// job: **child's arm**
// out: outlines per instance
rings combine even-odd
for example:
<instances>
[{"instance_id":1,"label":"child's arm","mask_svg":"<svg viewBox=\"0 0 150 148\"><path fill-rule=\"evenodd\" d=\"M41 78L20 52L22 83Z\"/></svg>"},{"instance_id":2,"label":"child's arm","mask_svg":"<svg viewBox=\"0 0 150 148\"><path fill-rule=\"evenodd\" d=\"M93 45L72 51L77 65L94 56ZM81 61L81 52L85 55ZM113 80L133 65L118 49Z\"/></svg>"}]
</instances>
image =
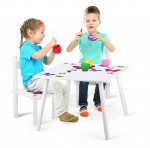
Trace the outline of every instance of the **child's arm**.
<instances>
[{"instance_id":1,"label":"child's arm","mask_svg":"<svg viewBox=\"0 0 150 148\"><path fill-rule=\"evenodd\" d=\"M84 34L80 31L81 32L76 33L75 38L68 46L66 50L68 51L66 52L70 52L77 46L77 42L79 38Z\"/></svg>"},{"instance_id":2,"label":"child's arm","mask_svg":"<svg viewBox=\"0 0 150 148\"><path fill-rule=\"evenodd\" d=\"M115 51L115 47L113 45L110 41L108 41L100 35L98 34L93 34L93 39L95 39L103 42L108 49L109 51L114 52Z\"/></svg>"},{"instance_id":3,"label":"child's arm","mask_svg":"<svg viewBox=\"0 0 150 148\"><path fill-rule=\"evenodd\" d=\"M73 40L68 46L66 50L68 51L66 52L71 52L77 45L77 40Z\"/></svg>"},{"instance_id":4,"label":"child's arm","mask_svg":"<svg viewBox=\"0 0 150 148\"><path fill-rule=\"evenodd\" d=\"M50 65L54 59L55 55L55 52L51 51L50 55L44 60L44 64L46 65Z\"/></svg>"},{"instance_id":5,"label":"child's arm","mask_svg":"<svg viewBox=\"0 0 150 148\"><path fill-rule=\"evenodd\" d=\"M114 52L115 50L115 48L112 43L108 41L105 39L104 38L102 42L104 42L105 46L110 50L108 51Z\"/></svg>"},{"instance_id":6,"label":"child's arm","mask_svg":"<svg viewBox=\"0 0 150 148\"><path fill-rule=\"evenodd\" d=\"M57 42L55 38L53 38L45 47L38 51L32 54L32 58L38 60L44 57L48 52L56 43Z\"/></svg>"}]
</instances>

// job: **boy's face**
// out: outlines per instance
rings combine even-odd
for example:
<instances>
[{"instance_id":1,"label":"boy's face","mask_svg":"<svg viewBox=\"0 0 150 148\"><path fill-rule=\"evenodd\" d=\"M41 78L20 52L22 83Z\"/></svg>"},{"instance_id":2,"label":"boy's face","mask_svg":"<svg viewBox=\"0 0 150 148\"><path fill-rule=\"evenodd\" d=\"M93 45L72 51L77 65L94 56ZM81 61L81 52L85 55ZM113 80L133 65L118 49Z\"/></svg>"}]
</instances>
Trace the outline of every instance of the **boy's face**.
<instances>
[{"instance_id":1,"label":"boy's face","mask_svg":"<svg viewBox=\"0 0 150 148\"><path fill-rule=\"evenodd\" d=\"M99 26L100 22L99 18L98 20L98 15L94 13L90 13L90 14L85 15L84 19L84 23L87 29L88 33L97 33L97 27Z\"/></svg>"},{"instance_id":2,"label":"boy's face","mask_svg":"<svg viewBox=\"0 0 150 148\"><path fill-rule=\"evenodd\" d=\"M36 32L31 31L30 38L29 40L34 44L40 44L45 36L44 31L45 33L45 25L42 25L39 29L35 31Z\"/></svg>"}]
</instances>

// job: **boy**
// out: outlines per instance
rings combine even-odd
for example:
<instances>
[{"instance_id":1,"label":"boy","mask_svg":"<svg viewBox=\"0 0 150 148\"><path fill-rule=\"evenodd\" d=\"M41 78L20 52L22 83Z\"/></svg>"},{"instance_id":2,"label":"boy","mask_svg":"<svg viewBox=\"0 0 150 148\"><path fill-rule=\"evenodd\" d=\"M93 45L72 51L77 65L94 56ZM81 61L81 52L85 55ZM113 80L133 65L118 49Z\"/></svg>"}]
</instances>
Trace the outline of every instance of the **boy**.
<instances>
[{"instance_id":1,"label":"boy","mask_svg":"<svg viewBox=\"0 0 150 148\"><path fill-rule=\"evenodd\" d=\"M100 13L99 9L95 6L90 6L86 8L84 14L84 23L87 30L87 32L82 33L82 31L76 33L75 37L71 43L69 45L66 50L68 51L66 52L70 52L78 45L79 45L80 55L80 59L79 61L80 63L85 62L86 59L91 59L94 64L101 64L102 60L103 53L105 45L107 47L109 51L113 52L115 49L111 42L109 40L106 34L99 32L97 29L101 22L100 17ZM83 82L81 81L79 85L79 96L80 114L81 116L86 117L90 114L89 113L87 109L88 104L87 100L88 90L88 86L89 82ZM101 105L99 89L98 84L96 84L94 98L93 97L94 104L97 110L100 111L101 111ZM91 35L93 41L89 40L87 36Z\"/></svg>"}]
</instances>

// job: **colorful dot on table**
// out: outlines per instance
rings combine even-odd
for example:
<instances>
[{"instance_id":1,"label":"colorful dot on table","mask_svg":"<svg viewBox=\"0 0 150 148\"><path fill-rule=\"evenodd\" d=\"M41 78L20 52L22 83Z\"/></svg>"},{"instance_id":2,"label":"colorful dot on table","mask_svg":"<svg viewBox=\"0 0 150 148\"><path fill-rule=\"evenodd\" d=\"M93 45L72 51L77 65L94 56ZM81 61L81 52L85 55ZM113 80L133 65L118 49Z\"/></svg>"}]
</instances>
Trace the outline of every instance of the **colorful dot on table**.
<instances>
[{"instance_id":1,"label":"colorful dot on table","mask_svg":"<svg viewBox=\"0 0 150 148\"><path fill-rule=\"evenodd\" d=\"M75 63L71 63L70 65L77 65Z\"/></svg>"},{"instance_id":2,"label":"colorful dot on table","mask_svg":"<svg viewBox=\"0 0 150 148\"><path fill-rule=\"evenodd\" d=\"M81 69L81 66L73 66L73 68L80 69Z\"/></svg>"},{"instance_id":3,"label":"colorful dot on table","mask_svg":"<svg viewBox=\"0 0 150 148\"><path fill-rule=\"evenodd\" d=\"M67 70L67 72L71 72L71 70Z\"/></svg>"},{"instance_id":4,"label":"colorful dot on table","mask_svg":"<svg viewBox=\"0 0 150 148\"><path fill-rule=\"evenodd\" d=\"M105 69L106 72L113 71L110 69Z\"/></svg>"},{"instance_id":5,"label":"colorful dot on table","mask_svg":"<svg viewBox=\"0 0 150 148\"><path fill-rule=\"evenodd\" d=\"M113 72L109 72L106 74L115 74Z\"/></svg>"},{"instance_id":6,"label":"colorful dot on table","mask_svg":"<svg viewBox=\"0 0 150 148\"><path fill-rule=\"evenodd\" d=\"M49 76L52 75L56 75L54 74L49 73L44 73L43 75Z\"/></svg>"},{"instance_id":7,"label":"colorful dot on table","mask_svg":"<svg viewBox=\"0 0 150 148\"><path fill-rule=\"evenodd\" d=\"M109 69L113 69L115 67L106 67Z\"/></svg>"},{"instance_id":8,"label":"colorful dot on table","mask_svg":"<svg viewBox=\"0 0 150 148\"><path fill-rule=\"evenodd\" d=\"M116 66L120 68L126 67L124 66Z\"/></svg>"},{"instance_id":9,"label":"colorful dot on table","mask_svg":"<svg viewBox=\"0 0 150 148\"><path fill-rule=\"evenodd\" d=\"M93 72L101 71L103 70L92 69L89 71L95 71Z\"/></svg>"},{"instance_id":10,"label":"colorful dot on table","mask_svg":"<svg viewBox=\"0 0 150 148\"><path fill-rule=\"evenodd\" d=\"M60 75L56 75L56 77L65 77L61 75Z\"/></svg>"},{"instance_id":11,"label":"colorful dot on table","mask_svg":"<svg viewBox=\"0 0 150 148\"><path fill-rule=\"evenodd\" d=\"M71 69L71 71L78 71L75 69Z\"/></svg>"},{"instance_id":12,"label":"colorful dot on table","mask_svg":"<svg viewBox=\"0 0 150 148\"><path fill-rule=\"evenodd\" d=\"M43 94L43 92L41 91L39 92L33 92L33 94Z\"/></svg>"}]
</instances>

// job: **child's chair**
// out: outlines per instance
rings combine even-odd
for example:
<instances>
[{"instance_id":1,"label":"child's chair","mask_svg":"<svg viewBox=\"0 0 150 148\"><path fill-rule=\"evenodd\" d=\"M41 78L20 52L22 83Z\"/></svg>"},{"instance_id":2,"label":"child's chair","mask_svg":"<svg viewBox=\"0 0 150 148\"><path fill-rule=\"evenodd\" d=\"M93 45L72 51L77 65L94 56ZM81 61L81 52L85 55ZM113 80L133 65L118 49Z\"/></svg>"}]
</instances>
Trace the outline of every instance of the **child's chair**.
<instances>
[{"instance_id":1,"label":"child's chair","mask_svg":"<svg viewBox=\"0 0 150 148\"><path fill-rule=\"evenodd\" d=\"M17 56L13 56L13 92L12 90L13 94L13 110L14 118L17 118L18 116L18 95L23 95L21 96L29 97L33 102L33 125L36 125L37 124L37 120L38 112L37 114L38 108L38 103L37 101L41 99L42 95L40 94L34 94L31 92L27 92L25 88L19 88L18 90L18 70L20 69L20 65L18 60L17 62ZM48 96L47 94L47 97L51 96L52 98L52 118L55 118L55 111L54 107L53 94L49 94Z\"/></svg>"},{"instance_id":2,"label":"child's chair","mask_svg":"<svg viewBox=\"0 0 150 148\"><path fill-rule=\"evenodd\" d=\"M78 99L79 95L79 81L75 81L76 93L76 106L78 106L79 98ZM109 97L110 95L110 83L106 83L105 91L106 97ZM106 47L104 50L104 56L105 58L110 60L110 52ZM96 83L90 82L89 85L96 85Z\"/></svg>"}]
</instances>

